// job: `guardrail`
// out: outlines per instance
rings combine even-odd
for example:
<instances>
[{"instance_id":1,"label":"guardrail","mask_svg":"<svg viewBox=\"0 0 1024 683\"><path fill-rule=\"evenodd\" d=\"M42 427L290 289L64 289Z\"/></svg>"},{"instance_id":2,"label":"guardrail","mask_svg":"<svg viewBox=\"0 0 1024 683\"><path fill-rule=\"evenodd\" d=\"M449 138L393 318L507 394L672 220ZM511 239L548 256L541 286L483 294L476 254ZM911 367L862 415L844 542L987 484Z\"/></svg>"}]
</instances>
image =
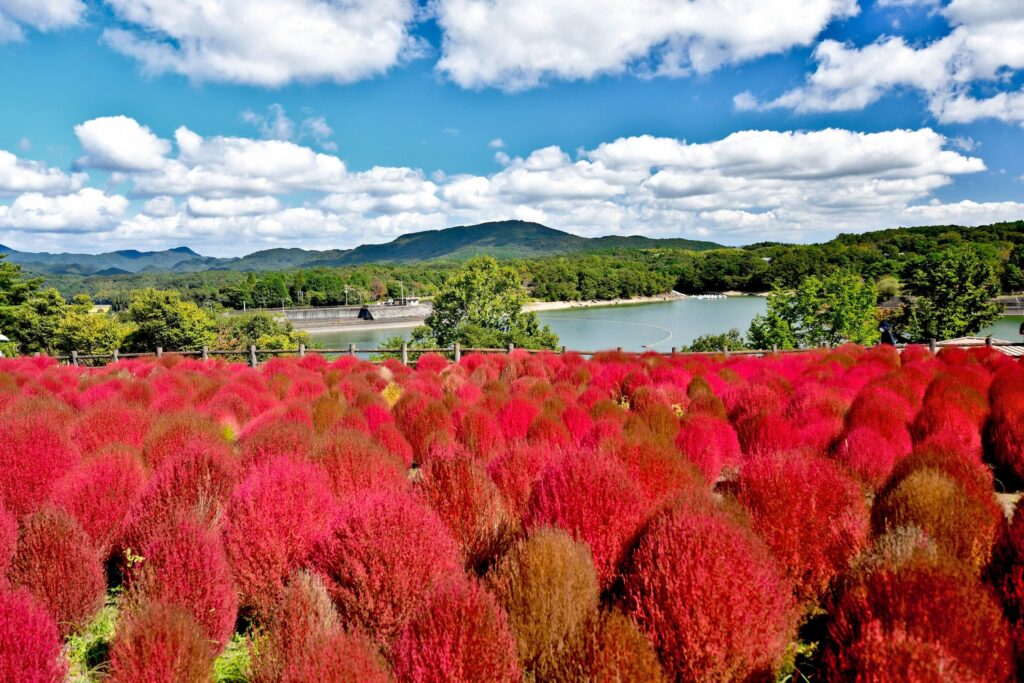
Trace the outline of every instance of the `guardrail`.
<instances>
[{"instance_id":1,"label":"guardrail","mask_svg":"<svg viewBox=\"0 0 1024 683\"><path fill-rule=\"evenodd\" d=\"M327 355L371 356L372 362L382 362L372 356L395 356L404 365L414 364L419 355L430 353L437 353L451 356L457 363L465 353L511 353L517 350L530 354L567 353L590 357L606 352L622 352L639 355L674 355L679 354L713 356L762 356L785 353L798 353L814 350L813 348L789 349L754 349L732 350L726 348L716 351L681 351L677 346L668 351L624 351L622 347L597 351L571 350L564 346L556 350L518 349L512 343L505 348L463 347L457 343L451 347L429 348L411 347L404 343L400 348L383 348L361 349L352 344L345 348L307 348L304 344L292 349L259 349L253 345L246 349L211 349L205 346L198 350L166 351L159 347L153 352L115 352L108 354L82 354L74 351L70 354L54 356L57 360L75 366L86 364L90 361L115 362L124 359L151 357L159 358L168 353L180 356L200 358L205 361L219 356L231 356L243 358L251 367L256 367L261 360L281 356L304 356L311 353ZM1011 347L1021 349L1020 355L1024 355L1024 344L1011 342L995 342L989 336L982 344L975 342L939 342L931 339L927 345L932 354L942 347L976 348L983 345L989 347ZM911 345L898 343L895 347L900 350Z\"/></svg>"}]
</instances>

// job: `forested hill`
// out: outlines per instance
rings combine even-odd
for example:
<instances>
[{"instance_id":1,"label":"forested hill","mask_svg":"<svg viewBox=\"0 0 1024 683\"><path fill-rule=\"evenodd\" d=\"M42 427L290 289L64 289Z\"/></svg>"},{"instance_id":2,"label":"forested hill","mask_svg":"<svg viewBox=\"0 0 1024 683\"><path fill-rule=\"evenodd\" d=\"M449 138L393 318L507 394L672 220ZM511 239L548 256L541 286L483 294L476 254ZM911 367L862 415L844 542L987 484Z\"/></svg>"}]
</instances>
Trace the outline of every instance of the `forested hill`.
<instances>
[{"instance_id":1,"label":"forested hill","mask_svg":"<svg viewBox=\"0 0 1024 683\"><path fill-rule=\"evenodd\" d=\"M585 238L535 223L520 221L503 221L406 234L386 244L363 245L349 250L342 249L319 251L296 248L278 248L259 251L240 258L217 258L203 256L186 247L146 252L127 250L96 254L19 252L0 246L0 253L7 253L9 261L21 264L27 271L49 275L110 275L163 272L182 273L212 270L267 271L380 263L408 263L437 260L464 260L478 254L488 254L502 259L543 257L617 249L667 248L700 251L722 248L716 243L676 238L655 239L638 236L613 236Z\"/></svg>"}]
</instances>

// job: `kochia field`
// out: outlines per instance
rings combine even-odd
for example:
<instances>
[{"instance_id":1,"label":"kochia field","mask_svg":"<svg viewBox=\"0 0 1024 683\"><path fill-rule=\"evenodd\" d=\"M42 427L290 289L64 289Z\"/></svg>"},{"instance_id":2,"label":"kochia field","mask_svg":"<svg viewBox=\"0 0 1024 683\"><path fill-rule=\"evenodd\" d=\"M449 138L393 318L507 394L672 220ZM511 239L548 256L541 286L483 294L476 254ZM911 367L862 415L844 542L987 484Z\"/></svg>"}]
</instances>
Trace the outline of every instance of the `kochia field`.
<instances>
[{"instance_id":1,"label":"kochia field","mask_svg":"<svg viewBox=\"0 0 1024 683\"><path fill-rule=\"evenodd\" d=\"M273 360L257 367L168 356L86 370L39 358L0 360L0 681L108 680L113 681L754 681L759 680L1010 681L1024 652L1024 514L1009 514L1024 473L1024 366L992 349L845 348L753 357L606 353L588 360L573 354L466 355L458 365L428 354L413 367L317 357Z\"/></svg>"}]
</instances>

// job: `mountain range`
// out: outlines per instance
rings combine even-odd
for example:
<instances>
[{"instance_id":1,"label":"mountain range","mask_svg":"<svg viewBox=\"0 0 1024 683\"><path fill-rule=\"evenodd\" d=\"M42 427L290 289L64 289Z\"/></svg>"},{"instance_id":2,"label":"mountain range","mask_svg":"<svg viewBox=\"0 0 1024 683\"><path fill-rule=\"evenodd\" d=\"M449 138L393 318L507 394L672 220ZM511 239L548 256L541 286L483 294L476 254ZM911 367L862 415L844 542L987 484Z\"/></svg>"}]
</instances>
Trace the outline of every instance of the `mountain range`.
<instances>
[{"instance_id":1,"label":"mountain range","mask_svg":"<svg viewBox=\"0 0 1024 683\"><path fill-rule=\"evenodd\" d=\"M354 248L321 251L296 248L277 248L258 251L239 258L223 258L204 256L185 246L159 251L122 250L98 254L30 252L22 252L0 245L0 253L6 253L8 261L20 264L27 271L40 274L113 275L146 272L195 272L209 270L267 271L297 268L330 267L371 263L404 263L435 260L464 260L478 254L488 254L498 258L532 258L603 250L644 249L665 247L698 251L723 248L717 243L677 238L655 239L639 236L611 236L588 238L575 235L536 223L521 221L501 221L405 234L386 244L366 244Z\"/></svg>"}]
</instances>

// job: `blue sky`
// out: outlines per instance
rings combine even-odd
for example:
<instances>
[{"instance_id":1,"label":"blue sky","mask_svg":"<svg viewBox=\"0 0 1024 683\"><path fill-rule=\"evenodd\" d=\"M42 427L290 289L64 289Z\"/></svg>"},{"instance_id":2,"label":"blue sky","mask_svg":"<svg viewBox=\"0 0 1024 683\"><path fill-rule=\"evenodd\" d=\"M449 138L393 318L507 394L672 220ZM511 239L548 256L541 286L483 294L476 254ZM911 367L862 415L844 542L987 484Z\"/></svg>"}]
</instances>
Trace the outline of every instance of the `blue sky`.
<instances>
[{"instance_id":1,"label":"blue sky","mask_svg":"<svg viewBox=\"0 0 1024 683\"><path fill-rule=\"evenodd\" d=\"M880 0L736 0L728 11L712 0L434 0L354 0L342 6L322 0L34 0L0 0L0 243L22 250L83 251L187 245L209 254L239 254L271 246L341 247L386 240L407 231L518 217L585 235L624 234L698 237L733 244L771 239L812 242L845 231L930 223L976 224L1024 217L1024 45L1024 4L1016 0Z\"/></svg>"}]
</instances>

